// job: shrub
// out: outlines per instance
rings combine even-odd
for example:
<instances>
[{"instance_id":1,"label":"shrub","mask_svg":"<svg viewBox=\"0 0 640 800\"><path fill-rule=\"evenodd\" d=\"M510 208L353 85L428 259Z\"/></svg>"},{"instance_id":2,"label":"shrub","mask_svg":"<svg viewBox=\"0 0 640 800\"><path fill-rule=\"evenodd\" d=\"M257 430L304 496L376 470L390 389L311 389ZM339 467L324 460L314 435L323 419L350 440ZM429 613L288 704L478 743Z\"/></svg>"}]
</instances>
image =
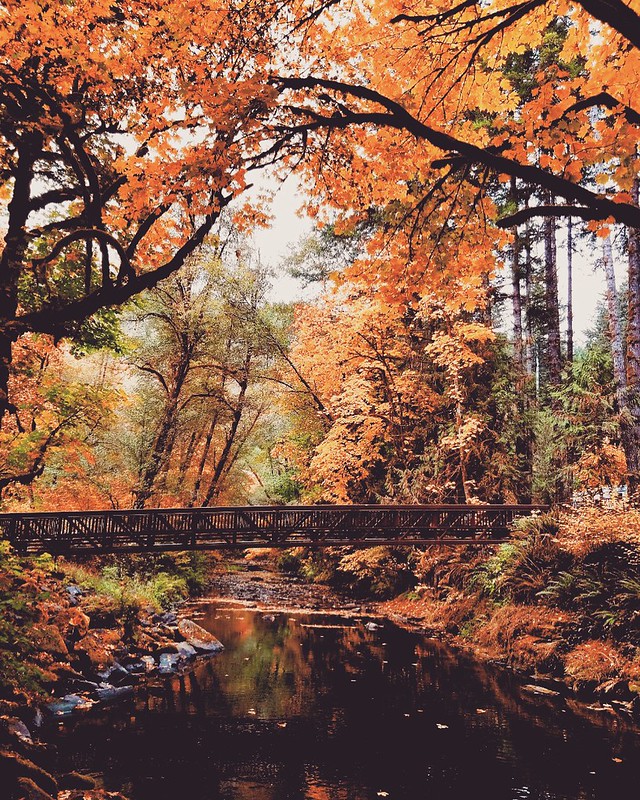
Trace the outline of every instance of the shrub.
<instances>
[{"instance_id":1,"label":"shrub","mask_svg":"<svg viewBox=\"0 0 640 800\"><path fill-rule=\"evenodd\" d=\"M526 536L501 545L495 554L477 567L474 574L475 585L485 594L495 600L510 600L521 603L534 602L540 594L557 575L571 566L573 560L571 554L559 546L556 540L545 530L546 523L531 526Z\"/></svg>"},{"instance_id":2,"label":"shrub","mask_svg":"<svg viewBox=\"0 0 640 800\"><path fill-rule=\"evenodd\" d=\"M387 599L397 595L414 585L416 581L415 576L408 566L406 550L400 553L396 550L386 547L373 547L345 555L340 559L334 580L336 584L361 597L374 597L380 599Z\"/></svg>"}]
</instances>

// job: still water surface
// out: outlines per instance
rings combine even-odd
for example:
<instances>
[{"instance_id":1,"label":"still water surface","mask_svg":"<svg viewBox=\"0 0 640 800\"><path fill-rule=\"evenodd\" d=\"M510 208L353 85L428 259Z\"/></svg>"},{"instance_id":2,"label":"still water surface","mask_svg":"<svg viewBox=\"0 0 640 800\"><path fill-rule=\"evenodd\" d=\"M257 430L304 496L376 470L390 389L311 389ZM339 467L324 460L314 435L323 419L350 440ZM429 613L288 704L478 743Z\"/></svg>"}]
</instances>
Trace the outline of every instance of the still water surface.
<instances>
[{"instance_id":1,"label":"still water surface","mask_svg":"<svg viewBox=\"0 0 640 800\"><path fill-rule=\"evenodd\" d=\"M193 672L140 689L133 704L65 725L56 738L64 768L91 771L102 778L107 789L122 791L134 800L371 800L386 796L391 800L426 800L598 798L613 800L640 797L640 734L612 714L599 714L530 694L508 671L487 667L440 644L387 623L380 630L367 630L362 621L321 614L305 615L237 609L212 602L198 621L225 643L225 652L199 664Z\"/></svg>"}]
</instances>

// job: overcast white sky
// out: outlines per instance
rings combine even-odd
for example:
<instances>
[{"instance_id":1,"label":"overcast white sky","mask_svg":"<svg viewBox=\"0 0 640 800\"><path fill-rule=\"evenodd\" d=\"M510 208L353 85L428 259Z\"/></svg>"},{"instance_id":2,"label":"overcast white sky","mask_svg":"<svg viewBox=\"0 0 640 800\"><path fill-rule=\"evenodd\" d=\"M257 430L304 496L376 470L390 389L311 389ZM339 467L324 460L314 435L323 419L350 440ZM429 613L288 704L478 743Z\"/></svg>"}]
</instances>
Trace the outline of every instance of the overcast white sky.
<instances>
[{"instance_id":1,"label":"overcast white sky","mask_svg":"<svg viewBox=\"0 0 640 800\"><path fill-rule=\"evenodd\" d=\"M276 270L288 253L290 248L313 231L313 223L310 219L298 216L297 211L302 201L301 188L295 176L291 176L277 189L271 211L275 221L270 229L257 231L254 235L254 242L263 262ZM604 298L605 286L603 271L594 267L595 262L601 255L601 244L582 242L574 257L574 326L577 345L584 343L584 334L593 324L598 303ZM299 282L282 272L274 278L273 299L288 302L300 298L302 290ZM558 236L560 303L566 307L567 290L565 236L566 225L562 223ZM623 265L617 263L618 286L624 275ZM269 185L265 177L263 186Z\"/></svg>"}]
</instances>

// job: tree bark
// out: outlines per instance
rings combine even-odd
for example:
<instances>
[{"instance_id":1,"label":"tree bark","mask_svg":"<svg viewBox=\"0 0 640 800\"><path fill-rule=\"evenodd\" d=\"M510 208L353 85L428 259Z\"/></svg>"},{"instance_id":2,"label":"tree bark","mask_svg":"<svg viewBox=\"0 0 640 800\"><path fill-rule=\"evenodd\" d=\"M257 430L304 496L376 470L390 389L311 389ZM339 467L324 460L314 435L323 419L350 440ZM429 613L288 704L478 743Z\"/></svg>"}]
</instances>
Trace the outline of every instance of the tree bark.
<instances>
[{"instance_id":1,"label":"tree bark","mask_svg":"<svg viewBox=\"0 0 640 800\"><path fill-rule=\"evenodd\" d=\"M191 365L191 352L187 350L182 355L175 374L163 411L162 417L149 456L142 472L139 486L135 493L134 508L141 509L145 507L146 503L153 493L157 477L161 471L169 454L169 447L172 437L172 432L177 420L178 406L182 389Z\"/></svg>"},{"instance_id":2,"label":"tree bark","mask_svg":"<svg viewBox=\"0 0 640 800\"><path fill-rule=\"evenodd\" d=\"M614 380L616 391L616 396L619 410L621 411L627 407L627 379L625 367L624 348L622 329L620 317L615 273L612 252L611 238L608 236L603 242L603 264L605 273L607 293L608 326L612 353Z\"/></svg>"},{"instance_id":3,"label":"tree bark","mask_svg":"<svg viewBox=\"0 0 640 800\"><path fill-rule=\"evenodd\" d=\"M556 247L556 219L552 217L544 219L544 254L545 276L545 295L547 319L546 352L547 379L553 389L561 384L562 362L560 326Z\"/></svg>"},{"instance_id":4,"label":"tree bark","mask_svg":"<svg viewBox=\"0 0 640 800\"><path fill-rule=\"evenodd\" d=\"M18 284L28 244L26 225L30 209L30 192L34 169L34 164L42 144L41 134L25 133L18 144L12 198L7 207L8 221L5 243L0 260L0 430L7 411L13 414L16 410L10 400L8 387L11 369L13 341L18 337L8 329L16 316L18 304Z\"/></svg>"},{"instance_id":5,"label":"tree bark","mask_svg":"<svg viewBox=\"0 0 640 800\"><path fill-rule=\"evenodd\" d=\"M628 298L627 353L627 406L621 415L621 436L627 462L628 484L629 496L635 496L640 484L640 228L628 228ZM640 179L636 178L633 183L632 192L633 201L638 204L640 191Z\"/></svg>"},{"instance_id":6,"label":"tree bark","mask_svg":"<svg viewBox=\"0 0 640 800\"><path fill-rule=\"evenodd\" d=\"M574 340L573 317L573 227L572 218L568 216L567 223L567 360L570 366L574 359Z\"/></svg>"},{"instance_id":7,"label":"tree bark","mask_svg":"<svg viewBox=\"0 0 640 800\"><path fill-rule=\"evenodd\" d=\"M215 465L213 475L201 505L205 507L210 505L215 496L219 493L221 486L221 480L225 473L232 449L243 415L249 381L249 373L254 353L249 349L246 356L242 376L238 382L239 386L239 391L233 411L231 425L227 434L222 452Z\"/></svg>"}]
</instances>

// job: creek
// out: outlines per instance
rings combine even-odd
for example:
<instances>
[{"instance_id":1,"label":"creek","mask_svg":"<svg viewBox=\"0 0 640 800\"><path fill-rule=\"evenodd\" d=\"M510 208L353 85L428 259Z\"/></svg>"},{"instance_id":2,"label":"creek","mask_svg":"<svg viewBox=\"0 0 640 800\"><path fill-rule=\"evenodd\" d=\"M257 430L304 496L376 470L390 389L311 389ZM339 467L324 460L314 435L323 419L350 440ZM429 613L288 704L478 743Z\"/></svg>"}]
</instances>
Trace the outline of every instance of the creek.
<instances>
[{"instance_id":1,"label":"creek","mask_svg":"<svg viewBox=\"0 0 640 800\"><path fill-rule=\"evenodd\" d=\"M223 641L225 652L199 662L191 672L141 685L130 703L65 722L55 733L61 769L86 771L96 775L108 790L122 792L132 800L369 800L385 796L393 800L483 800L621 798L636 797L640 780L640 730L611 711L591 711L580 703L535 694L519 676L384 620L377 625L358 612L255 607L247 575L234 577L242 603L224 598L198 605L197 621Z\"/></svg>"}]
</instances>

